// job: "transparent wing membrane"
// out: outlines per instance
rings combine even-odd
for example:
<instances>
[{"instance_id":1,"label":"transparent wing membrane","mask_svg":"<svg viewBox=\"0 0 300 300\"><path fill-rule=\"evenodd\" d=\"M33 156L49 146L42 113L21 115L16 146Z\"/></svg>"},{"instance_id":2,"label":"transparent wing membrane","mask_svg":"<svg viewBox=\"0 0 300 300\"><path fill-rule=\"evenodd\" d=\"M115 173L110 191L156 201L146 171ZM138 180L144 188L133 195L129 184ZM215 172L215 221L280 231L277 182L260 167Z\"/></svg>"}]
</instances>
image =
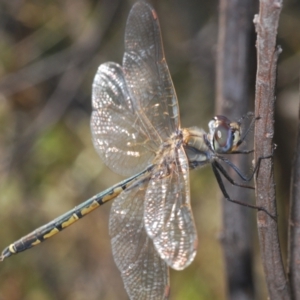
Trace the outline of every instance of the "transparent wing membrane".
<instances>
[{"instance_id":1,"label":"transparent wing membrane","mask_svg":"<svg viewBox=\"0 0 300 300\"><path fill-rule=\"evenodd\" d=\"M189 178L189 169L187 159L183 149L179 148L176 152L173 168L170 170L164 169L159 166L153 172L146 194L145 201L145 226L148 234L153 240L155 246L159 254L167 263L171 267L178 270L184 269L192 262L196 254L197 240L197 234L192 214L190 203Z\"/></svg>"},{"instance_id":2,"label":"transparent wing membrane","mask_svg":"<svg viewBox=\"0 0 300 300\"><path fill-rule=\"evenodd\" d=\"M139 2L134 5L131 11L127 21L125 36L125 53L123 59L123 64L126 81L127 81L132 97L136 103L137 110L141 118L148 128L150 137L156 139L159 135L161 142L170 136L179 126L179 111L176 94L173 85L165 59L161 39L159 22L155 11L147 4L143 2Z\"/></svg>"},{"instance_id":3,"label":"transparent wing membrane","mask_svg":"<svg viewBox=\"0 0 300 300\"><path fill-rule=\"evenodd\" d=\"M131 299L143 299L147 300L166 299L169 283L168 270L168 266L161 258L155 248L151 239L147 234L144 227L144 201L146 184L141 183L123 192L120 196L115 199L112 206L110 218L110 231L113 255L116 263L121 273L125 287Z\"/></svg>"},{"instance_id":4,"label":"transparent wing membrane","mask_svg":"<svg viewBox=\"0 0 300 300\"><path fill-rule=\"evenodd\" d=\"M135 105L132 100L129 94L127 84L124 78L122 67L115 63L105 63L100 66L94 79L93 88L92 104L93 110L91 120L91 129L95 148L104 162L109 167L115 172L125 176L129 176L141 171L152 161L159 146L159 141L149 139L145 128L137 114Z\"/></svg>"}]
</instances>

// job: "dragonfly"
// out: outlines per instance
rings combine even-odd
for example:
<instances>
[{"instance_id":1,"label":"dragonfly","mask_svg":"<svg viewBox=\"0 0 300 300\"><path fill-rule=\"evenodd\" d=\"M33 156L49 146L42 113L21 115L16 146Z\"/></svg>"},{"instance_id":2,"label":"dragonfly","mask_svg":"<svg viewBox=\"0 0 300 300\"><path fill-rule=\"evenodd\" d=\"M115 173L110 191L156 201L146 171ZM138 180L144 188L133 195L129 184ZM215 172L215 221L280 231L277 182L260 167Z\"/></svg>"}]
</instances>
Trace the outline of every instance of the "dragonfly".
<instances>
[{"instance_id":1,"label":"dragonfly","mask_svg":"<svg viewBox=\"0 0 300 300\"><path fill-rule=\"evenodd\" d=\"M249 185L237 183L229 176L222 164L228 164L245 182L253 178L246 178L237 167L226 158L224 154L249 153L253 152L239 149L250 129L242 135L241 122L232 122L224 116L217 115L208 123L209 133L197 127L181 128L178 102L164 54L158 17L155 11L148 3L141 1L133 6L128 17L125 32L125 49L122 65L112 62L101 64L94 78L92 90L92 108L91 125L92 139L96 150L107 166L115 172L129 178L94 196L73 209L16 241L4 249L0 257L1 262L6 258L35 246L58 233L105 203L113 199L110 216L109 227L114 260L121 273L125 288L131 299L168 299L170 290L169 275L169 267L178 270L185 269L193 261L196 254L198 239L190 202L189 170L194 169L210 164L225 198L230 201L263 211L272 217L266 209L230 198L223 184L222 176L234 185L251 189ZM254 118L249 128L253 127ZM253 174L258 170L255 166Z\"/></svg>"}]
</instances>

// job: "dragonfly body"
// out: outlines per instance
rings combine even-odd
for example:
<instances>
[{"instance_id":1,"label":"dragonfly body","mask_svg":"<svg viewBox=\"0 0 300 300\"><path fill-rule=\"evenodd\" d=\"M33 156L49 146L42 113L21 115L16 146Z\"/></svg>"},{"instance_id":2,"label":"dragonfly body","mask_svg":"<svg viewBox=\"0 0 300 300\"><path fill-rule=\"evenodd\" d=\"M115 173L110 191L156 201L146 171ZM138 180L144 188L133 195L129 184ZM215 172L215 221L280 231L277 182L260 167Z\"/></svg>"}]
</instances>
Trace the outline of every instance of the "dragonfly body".
<instances>
[{"instance_id":1,"label":"dragonfly body","mask_svg":"<svg viewBox=\"0 0 300 300\"><path fill-rule=\"evenodd\" d=\"M140 181L142 176L150 172L151 166L141 173L134 176L123 181L100 193L96 195L77 206L73 209L55 219L48 223L36 229L32 232L5 248L1 254L0 259L2 260L12 255L26 250L37 245L68 227L86 215L93 211L101 205L117 197L120 193L138 180Z\"/></svg>"},{"instance_id":2,"label":"dragonfly body","mask_svg":"<svg viewBox=\"0 0 300 300\"><path fill-rule=\"evenodd\" d=\"M125 33L125 50L122 66L116 63L110 62L100 65L93 82L91 129L95 148L106 165L116 172L129 178L84 202L70 211L36 230L7 247L2 253L0 260L30 248L51 237L108 201L114 199L112 206L109 225L114 259L121 273L125 287L131 299L144 299L149 300L166 299L169 294L169 267L178 270L186 268L195 258L198 241L190 203L189 170L210 163L225 197L229 201L238 202L229 198L222 183L220 173L232 183L238 185L232 180L221 166L220 162L225 162L245 180L238 169L221 155L235 153L244 139L241 135L239 123L232 122L223 116L216 116L209 124L209 133L196 127L181 129L177 98L165 59L157 15L151 6L144 2L137 2L133 7L128 18ZM261 210L253 205L246 205Z\"/></svg>"},{"instance_id":3,"label":"dragonfly body","mask_svg":"<svg viewBox=\"0 0 300 300\"><path fill-rule=\"evenodd\" d=\"M141 172L125 180L94 196L63 215L44 225L18 240L5 249L2 253L1 258L2 259L26 250L40 243L56 234L74 223L103 204L117 197L122 192L132 186L143 184L149 180L155 165L157 169L167 169L170 174L175 164L178 163L174 157L176 157L176 148L183 146L184 150L189 162L189 169L194 169L202 166L208 163L215 158L215 151L213 151L209 141L209 135L202 129L195 127L180 130L162 144L151 165ZM159 175L162 177L168 176L163 173Z\"/></svg>"}]
</instances>

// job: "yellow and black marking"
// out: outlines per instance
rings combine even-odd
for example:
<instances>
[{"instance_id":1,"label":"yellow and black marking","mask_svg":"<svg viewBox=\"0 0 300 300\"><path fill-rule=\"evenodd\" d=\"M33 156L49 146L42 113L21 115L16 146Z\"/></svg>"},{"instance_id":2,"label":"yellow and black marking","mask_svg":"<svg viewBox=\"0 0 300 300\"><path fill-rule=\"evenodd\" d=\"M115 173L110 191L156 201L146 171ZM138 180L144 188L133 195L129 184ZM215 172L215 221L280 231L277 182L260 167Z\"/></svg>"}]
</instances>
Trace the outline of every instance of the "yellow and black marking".
<instances>
[{"instance_id":1,"label":"yellow and black marking","mask_svg":"<svg viewBox=\"0 0 300 300\"><path fill-rule=\"evenodd\" d=\"M7 247L3 250L0 257L0 261L2 261L6 258L12 255L26 250L39 244L45 240L48 239L74 223L100 206L105 203L115 198L123 191L129 187L134 183L142 182L149 176L146 174L151 172L153 165L143 171L125 180L102 192L98 194L87 200L78 206L50 222L38 228L32 232L16 241Z\"/></svg>"}]
</instances>

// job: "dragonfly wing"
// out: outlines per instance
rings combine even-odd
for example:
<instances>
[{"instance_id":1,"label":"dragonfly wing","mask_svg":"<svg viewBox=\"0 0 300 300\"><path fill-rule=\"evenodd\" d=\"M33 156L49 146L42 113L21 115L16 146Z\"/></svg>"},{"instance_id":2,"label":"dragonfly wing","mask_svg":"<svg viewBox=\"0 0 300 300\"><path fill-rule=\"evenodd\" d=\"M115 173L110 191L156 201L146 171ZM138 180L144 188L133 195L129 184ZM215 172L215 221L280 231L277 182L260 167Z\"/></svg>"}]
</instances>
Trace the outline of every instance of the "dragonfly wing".
<instances>
[{"instance_id":1,"label":"dragonfly wing","mask_svg":"<svg viewBox=\"0 0 300 300\"><path fill-rule=\"evenodd\" d=\"M125 51L123 59L123 65L126 81L128 85L130 93L142 122L148 130L148 134L151 139L158 140L160 137L162 141L169 137L179 126L179 109L176 95L166 61L164 55L159 23L156 13L150 5L144 2L138 2L133 7L127 20L125 35Z\"/></svg>"},{"instance_id":2,"label":"dragonfly wing","mask_svg":"<svg viewBox=\"0 0 300 300\"><path fill-rule=\"evenodd\" d=\"M98 153L107 166L115 172L125 176L131 176L143 170L146 166L150 164L159 145L155 140L150 140L144 127L137 117L137 113L128 90L122 67L115 63L109 62L101 65L100 66L93 81L92 106L93 110L91 120L91 128L94 145Z\"/></svg>"},{"instance_id":3,"label":"dragonfly wing","mask_svg":"<svg viewBox=\"0 0 300 300\"><path fill-rule=\"evenodd\" d=\"M174 151L174 165L170 168L158 168L154 170L146 192L144 211L144 220L147 233L153 240L154 244L162 259L166 261L169 266L175 269L180 270L188 266L193 260L195 256L198 242L197 235L190 204L189 175L188 161L182 147Z\"/></svg>"},{"instance_id":4,"label":"dragonfly wing","mask_svg":"<svg viewBox=\"0 0 300 300\"><path fill-rule=\"evenodd\" d=\"M115 199L112 205L110 220L110 232L112 244L113 255L116 263L121 273L125 287L130 299L142 299L148 300L167 299L169 288L169 277L167 264L161 259L154 246L152 241L148 236L145 230L143 221L145 188L137 184L135 187L131 187L126 190Z\"/></svg>"},{"instance_id":5,"label":"dragonfly wing","mask_svg":"<svg viewBox=\"0 0 300 300\"><path fill-rule=\"evenodd\" d=\"M114 63L107 63L100 66L94 80L92 102L93 110L91 124L94 145L104 162L114 171L122 175L129 176L140 171L150 164L159 147L179 126L179 110L175 91L164 56L159 24L157 16L152 7L144 2L138 2L133 7L128 17L125 34L125 51L123 59L123 67Z\"/></svg>"}]
</instances>

